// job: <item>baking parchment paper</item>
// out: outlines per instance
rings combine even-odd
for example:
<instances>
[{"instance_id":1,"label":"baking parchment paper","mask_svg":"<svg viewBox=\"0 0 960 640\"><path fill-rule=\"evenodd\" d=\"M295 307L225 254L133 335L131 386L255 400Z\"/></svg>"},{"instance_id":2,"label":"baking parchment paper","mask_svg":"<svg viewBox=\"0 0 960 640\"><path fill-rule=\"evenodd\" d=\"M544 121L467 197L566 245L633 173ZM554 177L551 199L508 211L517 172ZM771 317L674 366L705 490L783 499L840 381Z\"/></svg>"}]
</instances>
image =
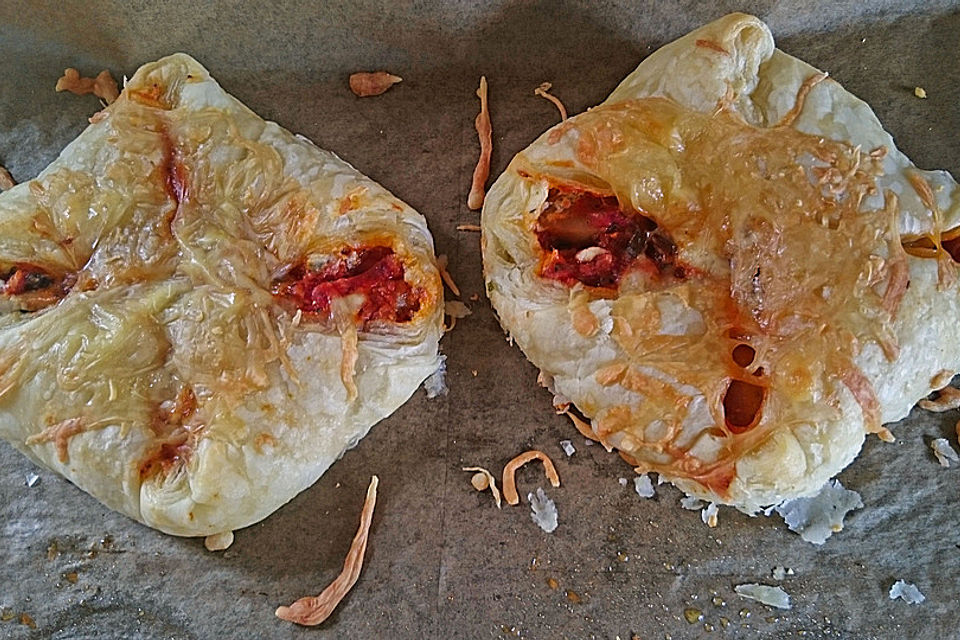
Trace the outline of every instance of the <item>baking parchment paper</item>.
<instances>
[{"instance_id":1,"label":"baking parchment paper","mask_svg":"<svg viewBox=\"0 0 960 640\"><path fill-rule=\"evenodd\" d=\"M817 548L787 530L780 518L753 518L722 508L718 528L706 528L698 512L681 509L677 491L664 485L647 501L619 482L633 473L617 456L584 442L536 383L536 370L506 340L483 294L478 234L455 229L480 219L464 205L478 149L473 124L479 75L488 76L494 133L493 175L558 117L555 107L532 92L547 80L572 114L600 102L643 57L662 44L732 10L751 11L769 23L781 48L823 69L872 106L900 146L919 166L960 172L960 2L526 2L280 2L0 1L0 160L20 182L31 178L83 129L98 100L53 92L64 67L131 75L138 65L177 50L193 54L231 92L256 111L334 151L424 213L472 312L444 339L450 394L428 401L423 391L377 427L311 488L263 522L238 532L232 548L214 555L199 540L168 537L113 513L57 475L36 468L6 443L0 447L0 638L643 638L960 638L960 534L956 531L960 469L941 469L928 446L933 437L955 438L956 411L935 415L917 410L894 428L895 444L869 439L860 458L839 477L862 495L865 506L848 517L845 530ZM365 567L357 585L327 622L315 629L298 628L273 617L276 606L319 591L338 573L356 526L366 483L374 472L382 479ZM522 495L542 485L559 509L559 528L549 535L535 526L526 504L497 511L488 494L476 494L460 467L480 464L498 472L509 458L528 448L543 448L556 462L564 485L553 490L533 464L518 476ZM349 72L382 69L398 74L404 81L377 98L357 99L346 88ZM794 606L782 612L735 595L733 586L749 582L783 586ZM918 606L888 599L889 587L900 578L917 584L927 600ZM577 452L568 458L558 443L570 438ZM776 565L794 570L780 581L771 576Z\"/></svg>"}]
</instances>

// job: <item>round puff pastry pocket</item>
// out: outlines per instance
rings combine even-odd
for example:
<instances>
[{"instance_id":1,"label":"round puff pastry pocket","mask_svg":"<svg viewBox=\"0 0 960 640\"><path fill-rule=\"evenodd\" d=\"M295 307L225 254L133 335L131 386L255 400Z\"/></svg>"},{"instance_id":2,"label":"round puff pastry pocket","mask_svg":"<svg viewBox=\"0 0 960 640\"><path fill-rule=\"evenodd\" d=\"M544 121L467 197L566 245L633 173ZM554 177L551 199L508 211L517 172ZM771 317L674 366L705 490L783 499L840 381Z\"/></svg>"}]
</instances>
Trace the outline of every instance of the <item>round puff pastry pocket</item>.
<instances>
[{"instance_id":1,"label":"round puff pastry pocket","mask_svg":"<svg viewBox=\"0 0 960 640\"><path fill-rule=\"evenodd\" d=\"M35 461L57 471L107 505L165 533L202 537L258 522L307 487L377 422L394 412L439 365L438 342L442 332L442 291L431 238L425 218L336 156L260 117L222 90L203 67L187 55L178 54L141 67L115 101L35 179L0 194L0 434Z\"/></svg>"},{"instance_id":2,"label":"round puff pastry pocket","mask_svg":"<svg viewBox=\"0 0 960 640\"><path fill-rule=\"evenodd\" d=\"M488 193L483 212L483 254L487 291L501 321L562 403L570 402L589 420L590 434L618 451L641 472L654 470L692 495L749 511L814 492L855 458L868 432L891 438L883 424L904 417L915 403L960 369L960 330L956 258L960 256L960 193L949 173L919 171L897 149L868 106L814 68L776 49L768 27L752 16L734 14L703 27L650 55L602 104L552 128L516 157Z\"/></svg>"}]
</instances>

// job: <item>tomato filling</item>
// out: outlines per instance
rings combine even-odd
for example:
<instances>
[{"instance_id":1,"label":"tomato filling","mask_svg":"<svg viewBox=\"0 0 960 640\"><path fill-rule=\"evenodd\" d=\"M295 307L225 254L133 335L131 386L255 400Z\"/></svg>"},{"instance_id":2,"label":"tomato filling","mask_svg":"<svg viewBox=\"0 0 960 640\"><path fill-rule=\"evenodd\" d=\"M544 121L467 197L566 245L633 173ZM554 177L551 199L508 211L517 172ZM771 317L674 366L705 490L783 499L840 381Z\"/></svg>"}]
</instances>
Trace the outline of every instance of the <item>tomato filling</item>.
<instances>
[{"instance_id":1,"label":"tomato filling","mask_svg":"<svg viewBox=\"0 0 960 640\"><path fill-rule=\"evenodd\" d=\"M348 247L343 249L337 257L329 261L317 270L310 270L304 264L295 268L283 279L274 285L274 294L292 301L303 312L330 316L332 300L360 293L364 299L357 313L357 319L362 323L377 320L396 322L410 321L420 308L422 291L411 286L404 278L405 270L401 261L391 248L382 246L360 248Z\"/></svg>"},{"instance_id":2,"label":"tomato filling","mask_svg":"<svg viewBox=\"0 0 960 640\"><path fill-rule=\"evenodd\" d=\"M592 287L615 287L623 275L642 256L654 267L657 273L683 278L685 270L676 263L677 248L672 240L661 231L653 220L644 216L622 211L616 197L552 188L548 195L548 205L538 218L535 231L539 243L545 254L540 267L540 277L557 280L569 286L579 282Z\"/></svg>"},{"instance_id":3,"label":"tomato filling","mask_svg":"<svg viewBox=\"0 0 960 640\"><path fill-rule=\"evenodd\" d=\"M65 296L76 282L76 277L73 273L65 276L57 276L39 267L25 264L18 264L0 277L0 294L7 296L18 296L21 310L28 311L35 311L46 307L57 302Z\"/></svg>"}]
</instances>

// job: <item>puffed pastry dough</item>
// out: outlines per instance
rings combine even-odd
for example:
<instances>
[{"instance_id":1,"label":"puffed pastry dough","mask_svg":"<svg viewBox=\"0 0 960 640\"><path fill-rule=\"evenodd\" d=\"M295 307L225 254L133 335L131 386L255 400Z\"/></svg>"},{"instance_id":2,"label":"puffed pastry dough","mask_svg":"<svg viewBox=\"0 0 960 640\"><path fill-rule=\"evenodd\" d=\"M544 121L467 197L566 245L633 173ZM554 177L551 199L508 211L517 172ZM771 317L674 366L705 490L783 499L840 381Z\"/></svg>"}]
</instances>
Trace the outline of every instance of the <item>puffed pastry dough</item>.
<instances>
[{"instance_id":1,"label":"puffed pastry dough","mask_svg":"<svg viewBox=\"0 0 960 640\"><path fill-rule=\"evenodd\" d=\"M91 123L39 177L0 194L0 435L33 460L60 473L105 504L159 530L176 535L201 536L233 530L261 520L310 485L376 423L395 411L438 366L443 302L431 235L422 216L333 154L261 118L223 90L194 59L180 53L140 67L116 101L91 119Z\"/></svg>"},{"instance_id":2,"label":"puffed pastry dough","mask_svg":"<svg viewBox=\"0 0 960 640\"><path fill-rule=\"evenodd\" d=\"M813 67L776 49L769 28L755 17L733 13L655 51L598 106L552 128L516 156L488 194L482 217L484 267L488 293L505 329L540 371L561 409L571 402L588 420L591 435L620 453L641 472L655 471L693 496L749 511L815 492L856 457L868 432L891 438L883 424L903 418L915 403L960 370L960 307L956 261L960 254L960 192L949 173L919 171L896 147L868 106Z\"/></svg>"}]
</instances>

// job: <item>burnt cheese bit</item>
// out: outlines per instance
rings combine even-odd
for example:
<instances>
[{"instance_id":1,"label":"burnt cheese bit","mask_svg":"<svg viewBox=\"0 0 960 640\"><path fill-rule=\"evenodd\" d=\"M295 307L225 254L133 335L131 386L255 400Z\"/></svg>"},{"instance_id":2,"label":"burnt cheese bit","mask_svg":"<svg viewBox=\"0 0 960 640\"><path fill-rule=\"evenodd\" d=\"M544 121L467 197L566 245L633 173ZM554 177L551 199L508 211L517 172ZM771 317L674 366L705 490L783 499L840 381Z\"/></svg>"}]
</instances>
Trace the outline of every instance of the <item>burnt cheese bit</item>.
<instances>
[{"instance_id":1,"label":"burnt cheese bit","mask_svg":"<svg viewBox=\"0 0 960 640\"><path fill-rule=\"evenodd\" d=\"M680 278L685 276L683 268L677 264L677 246L651 219L636 213L623 211L617 198L584 191L558 188L551 188L548 194L547 205L537 220L535 231L539 244L544 253L540 268L541 277L556 280L571 286L577 282L593 287L616 287L624 273L640 261L650 264L654 273Z\"/></svg>"},{"instance_id":2,"label":"burnt cheese bit","mask_svg":"<svg viewBox=\"0 0 960 640\"><path fill-rule=\"evenodd\" d=\"M291 302L304 313L330 317L332 300L361 293L363 300L357 312L357 320L362 324L377 320L403 323L410 321L420 309L422 290L414 287L405 280L405 267L391 247L372 246L368 247L346 247L319 267L311 268L305 264L298 265L272 287L274 294Z\"/></svg>"}]
</instances>

